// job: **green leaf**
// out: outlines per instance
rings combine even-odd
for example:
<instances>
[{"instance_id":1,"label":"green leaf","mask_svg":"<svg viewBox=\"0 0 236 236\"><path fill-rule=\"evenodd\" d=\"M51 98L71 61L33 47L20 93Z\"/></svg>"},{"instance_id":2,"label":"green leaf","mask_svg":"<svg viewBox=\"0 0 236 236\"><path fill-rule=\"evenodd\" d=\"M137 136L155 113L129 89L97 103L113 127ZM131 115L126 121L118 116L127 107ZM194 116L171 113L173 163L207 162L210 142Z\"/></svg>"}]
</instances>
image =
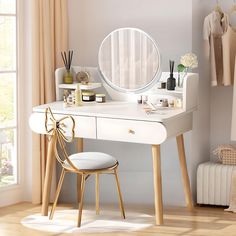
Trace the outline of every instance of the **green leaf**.
<instances>
[{"instance_id":1,"label":"green leaf","mask_svg":"<svg viewBox=\"0 0 236 236\"><path fill-rule=\"evenodd\" d=\"M186 68L183 64L179 64L177 67L178 72L183 72Z\"/></svg>"}]
</instances>

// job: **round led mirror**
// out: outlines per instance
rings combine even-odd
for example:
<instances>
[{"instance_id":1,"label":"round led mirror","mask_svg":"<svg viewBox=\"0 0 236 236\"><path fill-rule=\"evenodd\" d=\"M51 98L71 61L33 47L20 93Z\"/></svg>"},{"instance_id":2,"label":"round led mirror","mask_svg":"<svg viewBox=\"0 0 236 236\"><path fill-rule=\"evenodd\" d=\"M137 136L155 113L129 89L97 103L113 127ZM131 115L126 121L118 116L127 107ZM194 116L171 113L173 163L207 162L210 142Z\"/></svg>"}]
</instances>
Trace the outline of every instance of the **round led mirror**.
<instances>
[{"instance_id":1,"label":"round led mirror","mask_svg":"<svg viewBox=\"0 0 236 236\"><path fill-rule=\"evenodd\" d=\"M149 35L140 29L132 28L121 28L110 33L103 41L100 47L98 57L99 70L105 82L112 88L122 92L139 92L150 88L155 82L159 80L161 72L161 64L160 53L156 43Z\"/></svg>"}]
</instances>

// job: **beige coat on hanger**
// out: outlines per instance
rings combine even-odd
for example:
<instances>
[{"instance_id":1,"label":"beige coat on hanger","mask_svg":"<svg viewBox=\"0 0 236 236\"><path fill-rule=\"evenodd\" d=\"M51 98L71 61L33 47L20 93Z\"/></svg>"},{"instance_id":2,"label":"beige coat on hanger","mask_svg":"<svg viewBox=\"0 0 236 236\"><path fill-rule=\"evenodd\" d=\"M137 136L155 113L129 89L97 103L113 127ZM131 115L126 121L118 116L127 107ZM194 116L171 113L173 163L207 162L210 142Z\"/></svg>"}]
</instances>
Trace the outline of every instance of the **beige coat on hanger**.
<instances>
[{"instance_id":1,"label":"beige coat on hanger","mask_svg":"<svg viewBox=\"0 0 236 236\"><path fill-rule=\"evenodd\" d=\"M226 30L226 26L225 21L221 21L223 20L225 15L224 14L217 11L212 11L209 15L205 17L203 29L203 36L205 47L205 52L207 57L210 61L211 77L211 85L214 86L220 85L224 84L223 79L223 66L222 45L222 36Z\"/></svg>"}]
</instances>

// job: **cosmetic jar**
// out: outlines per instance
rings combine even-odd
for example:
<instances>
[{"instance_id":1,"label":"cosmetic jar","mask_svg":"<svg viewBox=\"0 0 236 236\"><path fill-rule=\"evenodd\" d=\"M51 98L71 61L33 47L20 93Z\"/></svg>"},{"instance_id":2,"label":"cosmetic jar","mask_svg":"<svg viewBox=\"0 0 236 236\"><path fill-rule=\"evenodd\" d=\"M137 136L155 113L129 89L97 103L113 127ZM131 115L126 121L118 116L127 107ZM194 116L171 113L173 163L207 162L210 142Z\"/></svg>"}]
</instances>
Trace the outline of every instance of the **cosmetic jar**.
<instances>
[{"instance_id":1,"label":"cosmetic jar","mask_svg":"<svg viewBox=\"0 0 236 236\"><path fill-rule=\"evenodd\" d=\"M87 92L82 92L82 101L87 102L95 101L95 93L91 91L85 91Z\"/></svg>"},{"instance_id":2,"label":"cosmetic jar","mask_svg":"<svg viewBox=\"0 0 236 236\"><path fill-rule=\"evenodd\" d=\"M168 107L170 108L174 108L175 103L174 100L170 100L169 102L168 100Z\"/></svg>"},{"instance_id":3,"label":"cosmetic jar","mask_svg":"<svg viewBox=\"0 0 236 236\"><path fill-rule=\"evenodd\" d=\"M99 103L104 103L106 100L105 94L96 94L96 102Z\"/></svg>"},{"instance_id":4,"label":"cosmetic jar","mask_svg":"<svg viewBox=\"0 0 236 236\"><path fill-rule=\"evenodd\" d=\"M166 82L161 82L161 89L166 89Z\"/></svg>"},{"instance_id":5,"label":"cosmetic jar","mask_svg":"<svg viewBox=\"0 0 236 236\"><path fill-rule=\"evenodd\" d=\"M168 100L166 99L160 99L156 105L158 106L156 107L168 107Z\"/></svg>"},{"instance_id":6,"label":"cosmetic jar","mask_svg":"<svg viewBox=\"0 0 236 236\"><path fill-rule=\"evenodd\" d=\"M178 108L182 108L182 99L178 98L176 98L175 101L175 107Z\"/></svg>"}]
</instances>

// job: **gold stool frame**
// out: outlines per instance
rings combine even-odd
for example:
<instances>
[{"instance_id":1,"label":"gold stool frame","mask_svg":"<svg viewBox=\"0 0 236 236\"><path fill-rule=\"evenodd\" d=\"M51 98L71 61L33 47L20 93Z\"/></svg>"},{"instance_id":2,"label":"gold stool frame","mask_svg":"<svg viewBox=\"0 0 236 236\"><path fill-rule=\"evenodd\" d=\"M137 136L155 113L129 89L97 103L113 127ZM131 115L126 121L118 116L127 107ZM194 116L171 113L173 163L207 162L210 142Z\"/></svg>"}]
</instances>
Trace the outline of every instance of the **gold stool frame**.
<instances>
[{"instance_id":1,"label":"gold stool frame","mask_svg":"<svg viewBox=\"0 0 236 236\"><path fill-rule=\"evenodd\" d=\"M80 227L81 225L82 214L83 204L85 185L86 180L90 175L94 174L96 178L95 179L96 204L96 214L99 214L100 209L99 206L99 174L115 174L116 183L119 199L119 204L122 216L125 220L125 215L124 206L121 193L117 170L119 164L117 160L114 166L107 168L103 169L91 170L79 170L70 160L65 147L66 143L71 143L74 139L74 135L75 122L73 116L66 116L58 120L54 116L50 108L47 108L45 112L45 128L48 135L50 135L49 141L53 141L51 140L54 139L54 153L58 162L62 165L62 170L56 191L54 202L50 214L49 219L52 219L56 208L58 199L66 172L74 173L82 177L81 184L81 195L77 197L80 199L79 205L79 209L77 226ZM65 134L66 133L65 128L68 128L65 123L66 120L71 122L70 138L66 137ZM63 158L58 154L58 146L62 154ZM69 163L66 166L65 162Z\"/></svg>"}]
</instances>

